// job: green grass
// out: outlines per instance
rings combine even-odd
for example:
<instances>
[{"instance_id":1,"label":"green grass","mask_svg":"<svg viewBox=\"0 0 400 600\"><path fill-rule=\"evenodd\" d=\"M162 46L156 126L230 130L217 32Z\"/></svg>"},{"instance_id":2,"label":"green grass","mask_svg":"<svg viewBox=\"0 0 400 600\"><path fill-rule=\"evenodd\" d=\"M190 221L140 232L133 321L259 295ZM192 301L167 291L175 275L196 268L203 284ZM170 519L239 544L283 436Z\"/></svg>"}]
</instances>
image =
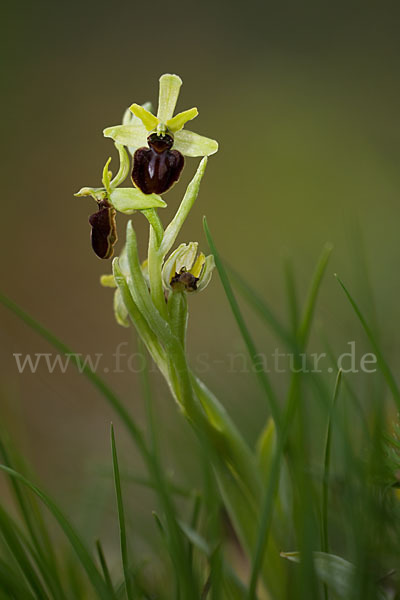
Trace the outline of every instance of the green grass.
<instances>
[{"instance_id":1,"label":"green grass","mask_svg":"<svg viewBox=\"0 0 400 600\"><path fill-rule=\"evenodd\" d=\"M0 599L33 600L99 599L104 600L197 600L331 599L388 600L400 597L397 567L400 551L400 499L396 494L400 464L400 447L391 418L400 407L400 389L374 330L346 285L339 279L338 293L342 289L349 302L348 309L360 321L371 350L377 357L377 373L358 376L386 382L367 405L363 405L359 386L342 371L332 373L288 372L279 391L273 379L260 369L257 357L261 350L247 322L249 311L293 354L296 367L307 350L324 275L329 275L328 263L331 247L324 247L303 302L297 290L294 265L286 259L284 267L286 318L278 318L265 299L243 277L224 264L205 221L205 231L233 317L244 344L272 420L260 425L260 438L255 448L251 448L216 401L191 375L194 407L203 414L194 429L200 442L195 451L201 463L202 478L192 490L189 483L176 484L165 471L162 444L145 347L139 339L139 350L147 359L141 377L141 395L145 406L146 425L140 428L123 402L103 380L75 358L76 365L118 416L114 431L124 428L141 456L147 475L135 475L135 466L118 457L116 435L111 427L110 467L92 476L102 478L115 492L114 514L120 542L120 555L116 557L100 538L88 543L85 532L76 526L66 511L44 490L11 439L3 422L0 433L0 469L9 485L12 500L0 503ZM139 485L149 493L148 515L154 514L154 531L147 542L152 546L148 560L156 565L160 575L154 578L137 553L136 517L128 498ZM71 353L70 348L7 297L0 296L3 305L62 354ZM337 360L329 346L330 365ZM307 354L306 364L311 365L311 356ZM311 407L318 407L318 419ZM224 403L229 409L229 397Z\"/></svg>"}]
</instances>

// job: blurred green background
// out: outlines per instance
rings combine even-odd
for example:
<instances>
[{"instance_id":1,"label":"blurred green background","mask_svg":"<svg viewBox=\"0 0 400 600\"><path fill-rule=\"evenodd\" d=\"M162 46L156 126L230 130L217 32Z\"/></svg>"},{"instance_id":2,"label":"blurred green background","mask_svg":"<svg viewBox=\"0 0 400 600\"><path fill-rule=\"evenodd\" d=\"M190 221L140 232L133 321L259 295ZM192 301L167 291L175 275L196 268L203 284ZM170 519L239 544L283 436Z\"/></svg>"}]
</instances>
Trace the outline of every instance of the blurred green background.
<instances>
[{"instance_id":1,"label":"blurred green background","mask_svg":"<svg viewBox=\"0 0 400 600\"><path fill-rule=\"evenodd\" d=\"M112 292L98 286L99 275L110 270L109 262L97 260L90 247L88 217L96 209L93 200L72 197L82 185L100 186L102 167L110 154L118 162L111 140L102 139L102 127L119 123L123 112L131 102L157 101L158 77L165 72L178 73L184 81L177 109L198 106L200 114L190 129L219 140L220 152L210 160L199 198L179 241L198 240L206 250L201 218L205 214L222 256L244 275L286 321L282 268L284 256L293 257L300 297L304 297L313 266L325 241L334 243L334 251L318 307L318 326L310 346L312 352L323 348L319 331L328 337L337 354L348 350L348 341L356 340L360 355L369 347L332 273L340 273L368 316L379 321L383 347L395 370L400 360L395 331L399 320L399 209L400 168L399 4L394 2L169 2L71 2L9 3L3 14L2 53L4 60L2 79L2 289L78 352L85 354L104 353L103 366L113 371L113 355L119 342L132 343L132 332L116 326L112 312ZM1 308L1 412L13 435L26 451L45 486L59 499L69 499L80 514L86 487L101 486L97 468L110 462L108 436L111 413L99 396L72 367L64 374L40 368L36 374L18 374L13 353L53 352L51 348L7 311ZM265 404L252 373L230 371L229 354L244 350L216 275L206 292L190 299L189 347L193 365L205 371L203 375L253 442L266 416ZM197 477L195 442L187 424L178 414L160 377L153 375L166 464L179 479ZM124 398L139 422L144 420L138 376L122 366L124 373L104 373L107 380ZM166 197L169 206L161 215L167 224L198 162L189 159L180 183ZM244 309L261 351L270 354L279 343ZM150 515L146 492L132 487L141 529ZM134 220L144 253L147 237L147 226L139 214ZM369 390L373 376L363 376L356 381L362 398ZM288 375L272 374L278 390L283 394ZM133 472L135 456L127 445L126 458ZM118 217L121 240L126 219Z\"/></svg>"}]
</instances>

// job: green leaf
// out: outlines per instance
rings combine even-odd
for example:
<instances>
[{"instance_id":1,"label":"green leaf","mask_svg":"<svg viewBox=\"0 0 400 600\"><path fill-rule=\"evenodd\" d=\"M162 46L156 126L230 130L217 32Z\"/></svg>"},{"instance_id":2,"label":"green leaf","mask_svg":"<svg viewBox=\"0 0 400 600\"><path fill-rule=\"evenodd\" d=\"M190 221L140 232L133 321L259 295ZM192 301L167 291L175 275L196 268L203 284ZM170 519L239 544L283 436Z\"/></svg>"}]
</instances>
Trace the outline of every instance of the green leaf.
<instances>
[{"instance_id":1,"label":"green leaf","mask_svg":"<svg viewBox=\"0 0 400 600\"><path fill-rule=\"evenodd\" d=\"M155 209L146 209L142 211L142 213L148 221L152 228L156 239L157 248L159 248L163 238L164 232L162 224Z\"/></svg>"},{"instance_id":2,"label":"green leaf","mask_svg":"<svg viewBox=\"0 0 400 600\"><path fill-rule=\"evenodd\" d=\"M167 205L161 197L155 194L145 194L136 188L115 188L110 195L110 202L116 210L125 214L132 214L134 211L153 208L165 208Z\"/></svg>"},{"instance_id":3,"label":"green leaf","mask_svg":"<svg viewBox=\"0 0 400 600\"><path fill-rule=\"evenodd\" d=\"M122 297L121 292L119 288L117 288L114 293L114 298L113 303L115 319L116 319L117 323L123 327L127 328L130 326L129 317L128 311Z\"/></svg>"},{"instance_id":4,"label":"green leaf","mask_svg":"<svg viewBox=\"0 0 400 600\"><path fill-rule=\"evenodd\" d=\"M167 227L164 233L163 239L161 244L160 251L163 257L170 251L198 195L201 181L205 171L208 160L205 156L201 161L193 178L188 186L183 199L173 219Z\"/></svg>"}]
</instances>

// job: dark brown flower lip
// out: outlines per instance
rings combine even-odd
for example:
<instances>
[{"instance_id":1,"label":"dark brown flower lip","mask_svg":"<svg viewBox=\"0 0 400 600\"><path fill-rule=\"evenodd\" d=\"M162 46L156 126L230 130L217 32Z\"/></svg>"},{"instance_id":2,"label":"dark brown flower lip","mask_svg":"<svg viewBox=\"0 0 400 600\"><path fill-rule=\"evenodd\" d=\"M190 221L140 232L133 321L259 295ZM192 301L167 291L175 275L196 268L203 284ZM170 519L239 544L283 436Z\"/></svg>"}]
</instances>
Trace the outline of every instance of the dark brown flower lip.
<instances>
[{"instance_id":1,"label":"dark brown flower lip","mask_svg":"<svg viewBox=\"0 0 400 600\"><path fill-rule=\"evenodd\" d=\"M175 272L175 274L172 278L170 282L171 288L175 291L183 291L192 292L197 290L197 282L200 280L192 274L183 267L179 273Z\"/></svg>"}]
</instances>

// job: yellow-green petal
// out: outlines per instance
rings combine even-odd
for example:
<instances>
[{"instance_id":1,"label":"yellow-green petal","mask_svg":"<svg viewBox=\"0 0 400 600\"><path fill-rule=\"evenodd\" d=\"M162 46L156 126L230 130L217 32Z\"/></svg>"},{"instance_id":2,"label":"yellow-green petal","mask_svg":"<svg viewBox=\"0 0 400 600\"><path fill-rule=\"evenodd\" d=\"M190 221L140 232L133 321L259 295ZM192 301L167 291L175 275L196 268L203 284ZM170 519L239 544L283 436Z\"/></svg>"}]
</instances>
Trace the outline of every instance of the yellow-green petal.
<instances>
[{"instance_id":1,"label":"yellow-green petal","mask_svg":"<svg viewBox=\"0 0 400 600\"><path fill-rule=\"evenodd\" d=\"M115 143L115 146L119 153L119 157L120 165L119 169L116 175L110 183L111 188L117 187L123 183L128 175L130 170L130 160L128 154L125 149L125 147L121 144Z\"/></svg>"},{"instance_id":2,"label":"yellow-green petal","mask_svg":"<svg viewBox=\"0 0 400 600\"><path fill-rule=\"evenodd\" d=\"M193 157L206 156L210 156L218 151L218 142L214 140L186 130L179 130L174 136L174 148L182 153L183 155Z\"/></svg>"},{"instance_id":3,"label":"yellow-green petal","mask_svg":"<svg viewBox=\"0 0 400 600\"><path fill-rule=\"evenodd\" d=\"M179 76L172 74L163 74L159 80L159 100L157 116L160 121L165 124L168 120L172 119L179 94L180 88L182 84L182 80Z\"/></svg>"},{"instance_id":4,"label":"yellow-green petal","mask_svg":"<svg viewBox=\"0 0 400 600\"><path fill-rule=\"evenodd\" d=\"M212 273L215 267L214 255L210 255L206 257L202 271L199 281L197 285L197 290L200 291L204 290L210 282L212 275Z\"/></svg>"},{"instance_id":5,"label":"yellow-green petal","mask_svg":"<svg viewBox=\"0 0 400 600\"><path fill-rule=\"evenodd\" d=\"M102 182L104 187L109 194L111 192L110 181L112 174L109 170L108 168L110 163L112 159L110 156L109 158L105 164L102 175Z\"/></svg>"},{"instance_id":6,"label":"yellow-green petal","mask_svg":"<svg viewBox=\"0 0 400 600\"><path fill-rule=\"evenodd\" d=\"M187 251L187 244L181 243L171 254L165 262L162 270L162 274L164 285L167 289L170 288L170 283L172 278L185 264L183 257Z\"/></svg>"},{"instance_id":7,"label":"yellow-green petal","mask_svg":"<svg viewBox=\"0 0 400 600\"><path fill-rule=\"evenodd\" d=\"M139 119L140 119L147 131L155 130L160 120L150 112L144 107L134 103L130 107L130 111Z\"/></svg>"},{"instance_id":8,"label":"yellow-green petal","mask_svg":"<svg viewBox=\"0 0 400 600\"><path fill-rule=\"evenodd\" d=\"M177 131L181 130L188 121L193 119L198 116L198 111L196 107L189 109L178 114L166 122L167 128L173 133L177 132Z\"/></svg>"},{"instance_id":9,"label":"yellow-green petal","mask_svg":"<svg viewBox=\"0 0 400 600\"><path fill-rule=\"evenodd\" d=\"M200 275L202 271L205 261L205 256L203 252L200 252L200 253L190 271L194 277L199 278Z\"/></svg>"},{"instance_id":10,"label":"yellow-green petal","mask_svg":"<svg viewBox=\"0 0 400 600\"><path fill-rule=\"evenodd\" d=\"M191 242L188 244L184 244L180 246L184 246L184 252L180 253L176 260L176 272L179 273L183 268L187 271L191 271L193 265L197 254L198 246L198 242Z\"/></svg>"},{"instance_id":11,"label":"yellow-green petal","mask_svg":"<svg viewBox=\"0 0 400 600\"><path fill-rule=\"evenodd\" d=\"M110 202L117 211L127 214L131 214L137 210L142 210L150 208L163 208L167 205L161 197L156 194L143 194L138 188L115 188L110 195Z\"/></svg>"}]
</instances>

